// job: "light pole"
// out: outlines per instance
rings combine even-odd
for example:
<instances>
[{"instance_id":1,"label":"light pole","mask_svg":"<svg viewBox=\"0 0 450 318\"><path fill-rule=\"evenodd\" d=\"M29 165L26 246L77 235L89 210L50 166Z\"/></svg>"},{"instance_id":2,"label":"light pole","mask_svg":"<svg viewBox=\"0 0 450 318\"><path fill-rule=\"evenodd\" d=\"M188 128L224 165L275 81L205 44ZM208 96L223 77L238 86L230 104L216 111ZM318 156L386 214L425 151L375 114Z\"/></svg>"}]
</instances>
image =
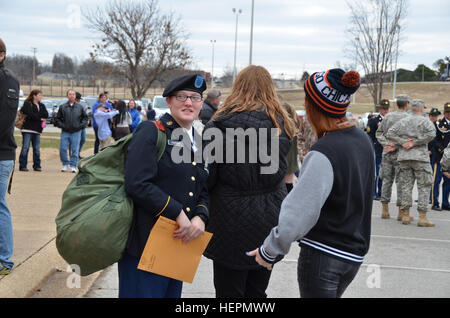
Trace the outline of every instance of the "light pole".
<instances>
[{"instance_id":1,"label":"light pole","mask_svg":"<svg viewBox=\"0 0 450 318\"><path fill-rule=\"evenodd\" d=\"M215 87L214 86L214 46L216 42L216 40L210 40L210 41L212 44L212 61L211 78L211 88Z\"/></svg>"},{"instance_id":2,"label":"light pole","mask_svg":"<svg viewBox=\"0 0 450 318\"><path fill-rule=\"evenodd\" d=\"M357 71L358 55L358 49L359 37L356 37L355 40L356 43L355 48L356 49L355 56L355 71ZM353 95L353 106L356 102L356 98L355 100L356 91Z\"/></svg>"},{"instance_id":3,"label":"light pole","mask_svg":"<svg viewBox=\"0 0 450 318\"><path fill-rule=\"evenodd\" d=\"M253 42L253 34L254 16L254 0L252 0L251 20L251 24L250 41L250 48L249 61L249 65L252 65L252 60Z\"/></svg>"},{"instance_id":4,"label":"light pole","mask_svg":"<svg viewBox=\"0 0 450 318\"><path fill-rule=\"evenodd\" d=\"M241 9L237 10L234 8L233 7L232 12L236 14L236 19L235 38L235 45L234 56L234 60L233 79L233 83L234 83L236 76L237 71L236 67L237 49L237 43L238 25L238 18L240 13L241 15L242 11Z\"/></svg>"},{"instance_id":5,"label":"light pole","mask_svg":"<svg viewBox=\"0 0 450 318\"><path fill-rule=\"evenodd\" d=\"M397 33L398 31L397 38L396 55L395 67L394 76L393 93L393 98L394 100L396 96L396 92L397 74L397 67L399 51L399 41L400 31L400 27L398 24L397 29L398 27Z\"/></svg>"},{"instance_id":6,"label":"light pole","mask_svg":"<svg viewBox=\"0 0 450 318\"><path fill-rule=\"evenodd\" d=\"M32 86L34 86L35 76L35 62L36 58L35 58L37 50L37 48L33 47L31 48L33 52L33 69L32 82Z\"/></svg>"}]
</instances>

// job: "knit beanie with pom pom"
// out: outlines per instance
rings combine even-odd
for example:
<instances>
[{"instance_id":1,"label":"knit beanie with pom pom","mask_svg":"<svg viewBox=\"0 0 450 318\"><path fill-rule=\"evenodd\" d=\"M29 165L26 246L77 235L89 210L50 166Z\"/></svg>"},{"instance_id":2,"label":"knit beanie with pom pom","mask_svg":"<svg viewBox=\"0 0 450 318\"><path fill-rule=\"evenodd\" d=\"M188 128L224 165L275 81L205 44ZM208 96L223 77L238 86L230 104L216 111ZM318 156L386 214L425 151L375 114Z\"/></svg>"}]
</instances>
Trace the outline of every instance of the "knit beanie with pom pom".
<instances>
[{"instance_id":1,"label":"knit beanie with pom pom","mask_svg":"<svg viewBox=\"0 0 450 318\"><path fill-rule=\"evenodd\" d=\"M360 77L358 72L354 71L346 72L341 69L332 69L327 71L314 73L305 81L304 86L305 93L316 107L330 117L341 118L346 115L347 108L350 103L351 95L355 93L360 86Z\"/></svg>"}]
</instances>

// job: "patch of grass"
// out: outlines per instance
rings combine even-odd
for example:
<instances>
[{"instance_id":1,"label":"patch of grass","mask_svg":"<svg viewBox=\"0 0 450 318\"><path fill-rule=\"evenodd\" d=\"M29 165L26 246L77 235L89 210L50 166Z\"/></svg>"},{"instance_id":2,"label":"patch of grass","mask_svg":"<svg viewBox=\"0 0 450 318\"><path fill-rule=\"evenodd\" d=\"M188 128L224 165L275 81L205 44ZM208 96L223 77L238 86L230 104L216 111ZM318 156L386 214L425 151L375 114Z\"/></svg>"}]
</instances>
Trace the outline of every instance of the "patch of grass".
<instances>
[{"instance_id":1,"label":"patch of grass","mask_svg":"<svg viewBox=\"0 0 450 318\"><path fill-rule=\"evenodd\" d=\"M49 138L42 138L42 135L41 137L40 144L40 148L48 148L59 149L60 144L60 140L59 139ZM90 148L94 148L94 145L95 141L90 140L86 140L82 150L85 150ZM16 143L18 147L22 147L22 143L23 139L21 136L15 136ZM30 149L32 147L31 143L30 145Z\"/></svg>"}]
</instances>

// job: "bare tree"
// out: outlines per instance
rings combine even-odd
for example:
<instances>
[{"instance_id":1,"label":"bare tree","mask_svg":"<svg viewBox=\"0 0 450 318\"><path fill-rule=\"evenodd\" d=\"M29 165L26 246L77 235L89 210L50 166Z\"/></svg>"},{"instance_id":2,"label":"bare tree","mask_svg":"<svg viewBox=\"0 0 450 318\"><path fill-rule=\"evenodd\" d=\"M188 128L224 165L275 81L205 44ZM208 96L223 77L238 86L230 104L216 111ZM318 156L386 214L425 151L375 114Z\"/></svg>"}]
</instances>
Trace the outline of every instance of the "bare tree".
<instances>
[{"instance_id":1,"label":"bare tree","mask_svg":"<svg viewBox=\"0 0 450 318\"><path fill-rule=\"evenodd\" d=\"M348 55L353 56L353 60L362 67L365 73L365 80L375 105L378 105L382 98L384 78L390 66L395 62L398 55L399 42L401 42L402 22L406 16L408 0L354 0L347 2L351 12L351 26L348 31L351 44L351 51L347 52Z\"/></svg>"},{"instance_id":2,"label":"bare tree","mask_svg":"<svg viewBox=\"0 0 450 318\"><path fill-rule=\"evenodd\" d=\"M101 41L93 46L92 59L103 58L111 59L118 66L120 71L128 80L133 98L139 99L143 97L154 81L157 81L165 71L182 68L190 61L190 54L184 43L187 35L182 32L179 26L180 19L175 17L174 13L162 14L159 9L157 0L145 0L137 2L110 0L105 7L100 7L95 10L83 13L87 20L89 29L100 33L102 37Z\"/></svg>"}]
</instances>

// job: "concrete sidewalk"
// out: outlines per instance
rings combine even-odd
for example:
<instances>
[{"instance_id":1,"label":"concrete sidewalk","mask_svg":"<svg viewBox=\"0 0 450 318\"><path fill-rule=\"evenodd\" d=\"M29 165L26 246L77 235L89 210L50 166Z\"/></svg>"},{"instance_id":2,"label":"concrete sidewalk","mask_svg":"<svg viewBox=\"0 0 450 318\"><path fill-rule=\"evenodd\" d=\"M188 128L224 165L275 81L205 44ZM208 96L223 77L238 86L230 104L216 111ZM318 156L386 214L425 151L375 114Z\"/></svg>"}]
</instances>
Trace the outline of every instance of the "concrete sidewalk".
<instances>
[{"instance_id":1,"label":"concrete sidewalk","mask_svg":"<svg viewBox=\"0 0 450 318\"><path fill-rule=\"evenodd\" d=\"M0 298L15 297L92 297L118 297L117 265L80 279L67 272L67 264L59 255L55 246L56 227L55 218L60 208L62 193L75 174L60 172L61 164L58 158L42 162L43 172L19 172L17 165L14 177L12 195L7 195L8 204L12 213L15 245L12 260L16 263L13 271L9 276L0 277ZM450 212L446 211L439 212L431 211L428 216L437 226L433 228L417 228L417 214L416 205L410 210L415 219L409 226L402 225L396 220L397 210L394 204L390 204L391 220L381 220L381 203L374 201L371 244L370 250L357 276L343 297L450 297ZM299 297L297 278L297 263L299 248L297 244L292 244L290 253L274 268L267 294L272 298ZM212 262L203 257L193 284L184 284L182 298L209 298L214 297ZM86 150L82 155L89 155L93 150ZM395 202L395 186L394 188L392 202ZM417 198L417 192L415 188L413 197Z\"/></svg>"},{"instance_id":2,"label":"concrete sidewalk","mask_svg":"<svg viewBox=\"0 0 450 318\"><path fill-rule=\"evenodd\" d=\"M409 225L403 225L396 220L397 210L394 204L390 204L391 218L387 220L381 220L381 204L375 200L372 219L371 247L357 275L344 294L343 298L450 298L450 212L429 212L429 219L436 223L436 228L417 228L417 213L415 205L411 210L415 220ZM297 279L297 263L300 248L297 243L292 243L290 253L280 262L274 266L267 293L269 298L296 298L300 296ZM193 283L183 285L182 298L215 298L213 279L212 261L203 257L201 261ZM91 298L118 298L118 283L117 264L105 270L85 296Z\"/></svg>"},{"instance_id":3,"label":"concrete sidewalk","mask_svg":"<svg viewBox=\"0 0 450 318\"><path fill-rule=\"evenodd\" d=\"M62 193L75 174L67 172L63 174L60 170L62 165L58 157L53 159L42 161L42 172L35 172L29 166L30 172L20 172L17 161L14 173L11 195L7 194L6 198L12 217L14 241L14 252L12 258L15 264L12 273L6 276L0 276L0 298L16 297L20 298L31 296L40 285L51 275L61 270L66 271L67 263L59 256L55 245L56 229L55 218L60 209ZM93 276L83 279L87 281L94 280L99 273ZM92 153L92 149L83 152L84 157Z\"/></svg>"}]
</instances>

